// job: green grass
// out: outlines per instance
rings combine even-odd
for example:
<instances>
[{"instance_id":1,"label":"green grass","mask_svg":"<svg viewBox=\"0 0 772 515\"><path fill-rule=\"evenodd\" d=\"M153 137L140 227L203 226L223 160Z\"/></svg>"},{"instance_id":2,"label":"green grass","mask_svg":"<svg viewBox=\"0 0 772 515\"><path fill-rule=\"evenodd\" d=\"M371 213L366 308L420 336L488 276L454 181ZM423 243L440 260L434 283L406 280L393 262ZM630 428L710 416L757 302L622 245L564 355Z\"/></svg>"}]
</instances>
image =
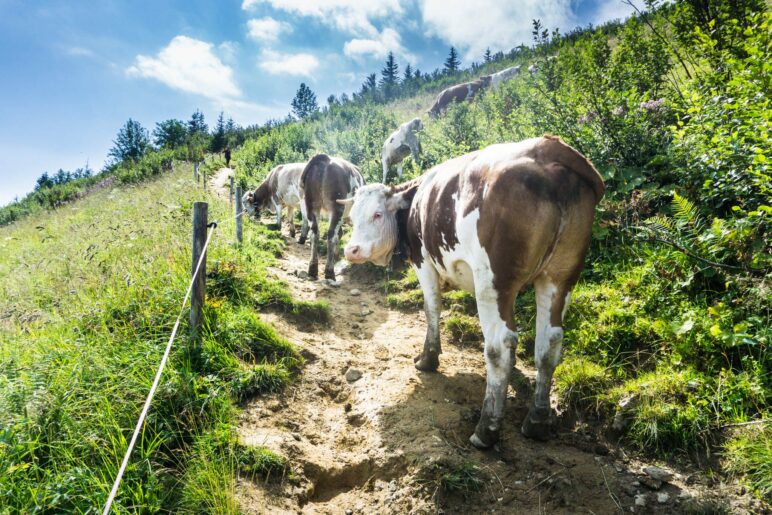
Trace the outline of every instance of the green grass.
<instances>
[{"instance_id":1,"label":"green grass","mask_svg":"<svg viewBox=\"0 0 772 515\"><path fill-rule=\"evenodd\" d=\"M444 320L443 324L446 331L449 333L450 341L457 344L477 344L482 347L483 341L483 335L477 318L462 314L454 314Z\"/></svg>"},{"instance_id":2,"label":"green grass","mask_svg":"<svg viewBox=\"0 0 772 515\"><path fill-rule=\"evenodd\" d=\"M772 502L772 427L768 423L760 429L750 427L728 441L724 447L723 460L725 468L732 474L741 478L751 489L768 502Z\"/></svg>"},{"instance_id":3,"label":"green grass","mask_svg":"<svg viewBox=\"0 0 772 515\"><path fill-rule=\"evenodd\" d=\"M257 317L254 311L270 306L300 313L326 313L326 306L293 301L286 287L267 278L265 270L282 246L277 236L258 227L247 227L242 249L232 245L234 230L229 207L193 186L189 167L179 167L178 171L135 186L102 190L52 212L19 221L0 229L0 493L7 511L84 512L104 503L183 298L190 274L190 223L193 200L209 200L209 220L221 220L209 249L210 292L199 342L189 341L185 315L168 365L114 505L118 511L234 512L235 467L230 462L228 446L210 445L212 431L230 431L235 402L264 392L277 391L290 382L303 362L293 346Z\"/></svg>"},{"instance_id":4,"label":"green grass","mask_svg":"<svg viewBox=\"0 0 772 515\"><path fill-rule=\"evenodd\" d=\"M441 501L443 497L454 494L464 496L480 491L486 484L487 476L477 464L466 461L441 460L425 466L419 471L418 478L419 483L430 490Z\"/></svg>"},{"instance_id":5,"label":"green grass","mask_svg":"<svg viewBox=\"0 0 772 515\"><path fill-rule=\"evenodd\" d=\"M555 370L555 391L562 403L566 406L582 410L598 411L599 397L604 394L612 383L608 371L598 364L584 357L567 356Z\"/></svg>"}]
</instances>

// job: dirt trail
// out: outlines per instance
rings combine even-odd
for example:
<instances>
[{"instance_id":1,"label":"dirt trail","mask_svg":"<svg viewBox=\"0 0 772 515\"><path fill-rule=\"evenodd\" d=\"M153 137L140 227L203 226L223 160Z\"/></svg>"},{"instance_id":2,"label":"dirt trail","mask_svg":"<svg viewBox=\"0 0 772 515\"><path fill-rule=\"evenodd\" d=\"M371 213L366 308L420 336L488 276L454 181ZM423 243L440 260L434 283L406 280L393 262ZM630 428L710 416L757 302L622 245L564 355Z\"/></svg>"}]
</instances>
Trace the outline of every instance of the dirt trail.
<instances>
[{"instance_id":1,"label":"dirt trail","mask_svg":"<svg viewBox=\"0 0 772 515\"><path fill-rule=\"evenodd\" d=\"M423 344L425 324L423 312L405 313L387 308L368 273L354 267L333 286L304 278L311 249L287 238L283 257L271 273L288 284L296 298L329 300L333 317L329 327L300 328L278 315L262 314L280 333L301 347L308 361L298 382L280 394L254 399L243 411L239 427L240 438L245 444L264 445L290 459L292 477L262 482L239 480L237 495L243 513L396 513L679 513L693 496L704 497L708 488L703 478L683 472L661 486L640 471L647 464L625 456L621 450L597 439L597 432L582 424L566 423L556 439L543 443L524 438L519 429L531 397L534 369L518 363L512 380L500 445L484 453L467 443L477 421L486 383L482 347L457 347L443 341L444 348L438 373L421 373L414 368L413 359ZM476 492L448 493L437 486L438 471L458 469L462 464L475 464L485 481ZM350 367L362 373L360 378L350 382L344 375Z\"/></svg>"}]
</instances>

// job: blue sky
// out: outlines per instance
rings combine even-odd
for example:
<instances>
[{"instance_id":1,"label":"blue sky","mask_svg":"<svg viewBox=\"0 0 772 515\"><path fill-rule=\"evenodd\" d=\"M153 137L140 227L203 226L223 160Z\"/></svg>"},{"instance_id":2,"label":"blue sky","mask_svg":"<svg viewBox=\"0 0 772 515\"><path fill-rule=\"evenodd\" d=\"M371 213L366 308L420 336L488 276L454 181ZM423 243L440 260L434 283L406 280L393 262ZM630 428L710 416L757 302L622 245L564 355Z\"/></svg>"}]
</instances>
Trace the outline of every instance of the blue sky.
<instances>
[{"instance_id":1,"label":"blue sky","mask_svg":"<svg viewBox=\"0 0 772 515\"><path fill-rule=\"evenodd\" d=\"M157 121L175 117L186 120L199 108L211 126L221 109L243 126L285 116L300 81L308 83L322 103L330 94L356 91L368 73L379 71L388 50L395 51L401 71L408 62L427 72L441 65L451 44L458 48L465 64L480 58L484 49L505 50L530 41L531 20L539 17L548 28L560 27L563 32L574 27L627 16L631 9L618 0L285 0L56 1L0 0L0 150L0 206L30 191L43 171L72 170L87 164L100 170L119 127L131 116L151 131Z\"/></svg>"}]
</instances>

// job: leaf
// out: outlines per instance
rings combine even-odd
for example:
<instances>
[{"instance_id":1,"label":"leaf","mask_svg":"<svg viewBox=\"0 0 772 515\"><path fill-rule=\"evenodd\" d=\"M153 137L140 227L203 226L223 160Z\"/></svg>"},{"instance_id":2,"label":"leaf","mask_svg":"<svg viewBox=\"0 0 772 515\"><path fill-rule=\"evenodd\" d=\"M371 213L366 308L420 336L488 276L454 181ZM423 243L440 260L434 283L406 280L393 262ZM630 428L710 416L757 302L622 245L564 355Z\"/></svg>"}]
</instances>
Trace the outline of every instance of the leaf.
<instances>
[{"instance_id":1,"label":"leaf","mask_svg":"<svg viewBox=\"0 0 772 515\"><path fill-rule=\"evenodd\" d=\"M690 319L682 323L680 327L676 330L676 335L681 335L685 333L690 331L693 327L694 325L694 321Z\"/></svg>"}]
</instances>

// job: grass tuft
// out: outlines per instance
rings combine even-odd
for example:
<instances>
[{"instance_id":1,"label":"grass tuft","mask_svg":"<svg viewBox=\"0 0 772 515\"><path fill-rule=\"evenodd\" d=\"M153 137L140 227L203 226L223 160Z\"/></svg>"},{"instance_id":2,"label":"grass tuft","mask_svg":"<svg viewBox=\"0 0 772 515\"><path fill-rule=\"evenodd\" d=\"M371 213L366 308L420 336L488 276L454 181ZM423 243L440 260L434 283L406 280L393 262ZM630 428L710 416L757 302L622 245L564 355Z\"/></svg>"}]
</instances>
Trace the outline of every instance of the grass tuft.
<instances>
[{"instance_id":1,"label":"grass tuft","mask_svg":"<svg viewBox=\"0 0 772 515\"><path fill-rule=\"evenodd\" d=\"M725 444L723 458L723 465L728 472L743 479L748 486L762 498L768 502L772 502L772 428L768 425L762 429L750 428L744 431L739 435L732 438Z\"/></svg>"},{"instance_id":2,"label":"grass tuft","mask_svg":"<svg viewBox=\"0 0 772 515\"><path fill-rule=\"evenodd\" d=\"M457 314L449 317L444 321L444 326L450 337L450 341L457 344L481 344L483 340L483 336L478 319L464 314Z\"/></svg>"}]
</instances>

